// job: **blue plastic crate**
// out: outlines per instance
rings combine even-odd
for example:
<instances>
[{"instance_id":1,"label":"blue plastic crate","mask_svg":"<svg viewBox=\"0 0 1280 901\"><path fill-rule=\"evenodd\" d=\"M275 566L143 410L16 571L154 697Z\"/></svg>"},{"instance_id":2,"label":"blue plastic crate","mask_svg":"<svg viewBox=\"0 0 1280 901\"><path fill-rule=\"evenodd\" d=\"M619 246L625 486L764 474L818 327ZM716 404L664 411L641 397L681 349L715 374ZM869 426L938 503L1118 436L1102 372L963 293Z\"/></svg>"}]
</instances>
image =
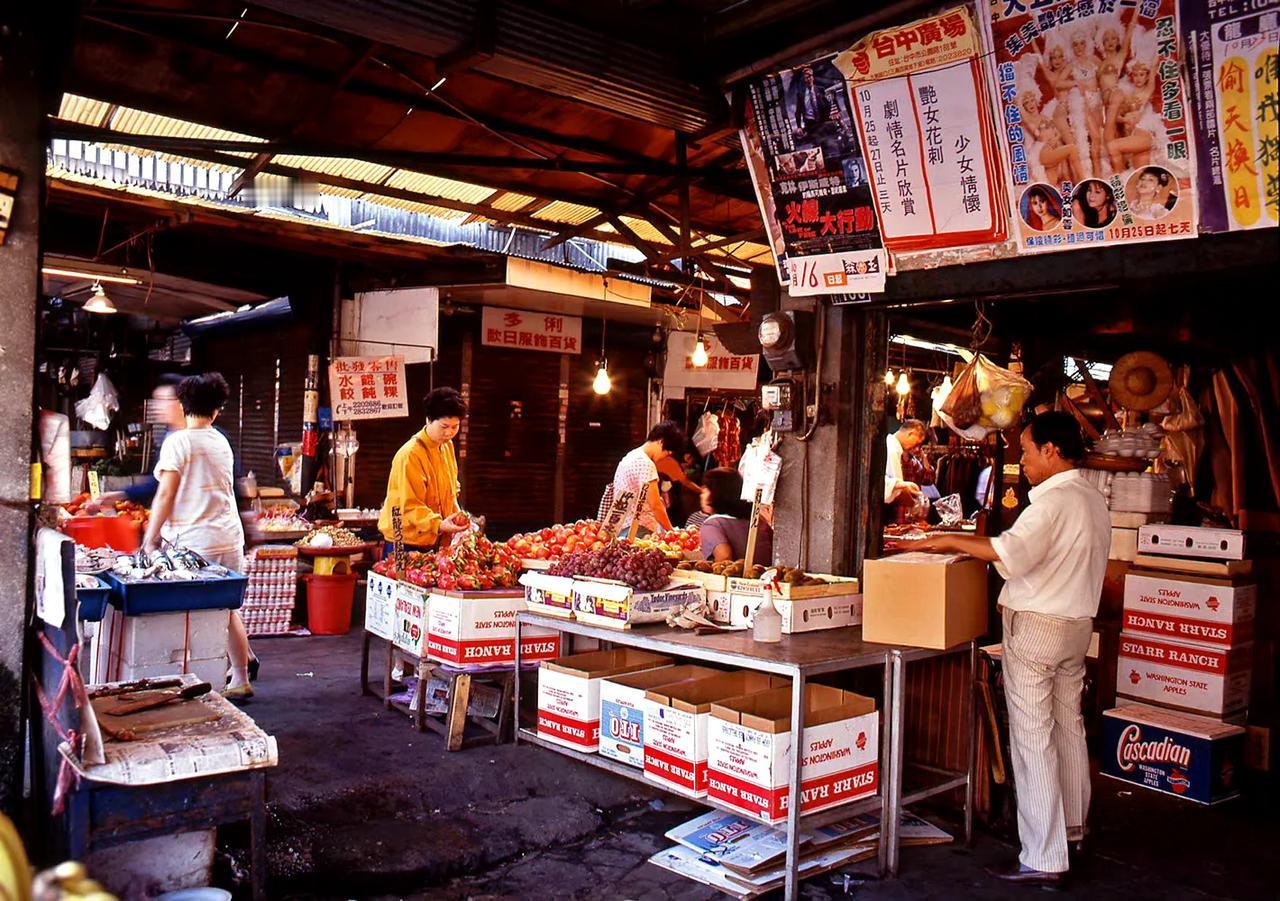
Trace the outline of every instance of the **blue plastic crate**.
<instances>
[{"instance_id":1,"label":"blue plastic crate","mask_svg":"<svg viewBox=\"0 0 1280 901\"><path fill-rule=\"evenodd\" d=\"M108 600L113 587L100 577L95 577L99 587L95 588L76 588L76 594L80 619L88 621L100 621L103 617Z\"/></svg>"},{"instance_id":2,"label":"blue plastic crate","mask_svg":"<svg viewBox=\"0 0 1280 901\"><path fill-rule=\"evenodd\" d=\"M202 609L237 609L241 607L248 582L248 577L233 573L225 577L173 582L130 582L108 572L107 577L113 587L111 603L128 616Z\"/></svg>"}]
</instances>

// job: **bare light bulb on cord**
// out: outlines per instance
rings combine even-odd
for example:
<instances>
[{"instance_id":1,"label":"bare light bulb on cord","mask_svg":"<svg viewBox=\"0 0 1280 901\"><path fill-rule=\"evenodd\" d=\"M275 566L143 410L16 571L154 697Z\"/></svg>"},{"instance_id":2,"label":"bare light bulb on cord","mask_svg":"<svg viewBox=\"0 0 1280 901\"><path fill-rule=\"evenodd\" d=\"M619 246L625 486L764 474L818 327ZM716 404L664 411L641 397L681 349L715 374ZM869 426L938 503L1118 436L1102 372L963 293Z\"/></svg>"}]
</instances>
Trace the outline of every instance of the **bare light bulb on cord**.
<instances>
[{"instance_id":1,"label":"bare light bulb on cord","mask_svg":"<svg viewBox=\"0 0 1280 901\"><path fill-rule=\"evenodd\" d=\"M885 385L890 387L894 386L896 379L895 374L891 368L886 370L884 378Z\"/></svg>"},{"instance_id":2,"label":"bare light bulb on cord","mask_svg":"<svg viewBox=\"0 0 1280 901\"><path fill-rule=\"evenodd\" d=\"M607 395L611 390L612 382L607 370L607 361L601 360L598 370L592 384L594 392L598 395Z\"/></svg>"},{"instance_id":3,"label":"bare light bulb on cord","mask_svg":"<svg viewBox=\"0 0 1280 901\"><path fill-rule=\"evenodd\" d=\"M691 356L691 362L696 367L705 367L709 360L708 352L703 338L699 335Z\"/></svg>"},{"instance_id":4,"label":"bare light bulb on cord","mask_svg":"<svg viewBox=\"0 0 1280 901\"><path fill-rule=\"evenodd\" d=\"M911 393L911 388L909 379L906 370L903 370L898 378L896 386L896 392L901 396L905 396Z\"/></svg>"}]
</instances>

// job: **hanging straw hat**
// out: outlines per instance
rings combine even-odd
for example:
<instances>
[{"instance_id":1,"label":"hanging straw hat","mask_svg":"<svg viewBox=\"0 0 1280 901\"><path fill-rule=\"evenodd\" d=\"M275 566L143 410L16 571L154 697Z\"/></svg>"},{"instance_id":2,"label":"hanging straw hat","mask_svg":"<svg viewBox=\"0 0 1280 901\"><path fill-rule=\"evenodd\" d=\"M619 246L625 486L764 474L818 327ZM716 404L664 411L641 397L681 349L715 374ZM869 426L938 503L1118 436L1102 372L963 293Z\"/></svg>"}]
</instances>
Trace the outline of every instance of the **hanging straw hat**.
<instances>
[{"instance_id":1,"label":"hanging straw hat","mask_svg":"<svg viewBox=\"0 0 1280 901\"><path fill-rule=\"evenodd\" d=\"M1169 363L1155 352L1140 351L1124 355L1115 364L1110 374L1109 385L1112 399L1123 407L1131 410L1146 411L1157 407L1172 393L1174 386L1173 374Z\"/></svg>"}]
</instances>

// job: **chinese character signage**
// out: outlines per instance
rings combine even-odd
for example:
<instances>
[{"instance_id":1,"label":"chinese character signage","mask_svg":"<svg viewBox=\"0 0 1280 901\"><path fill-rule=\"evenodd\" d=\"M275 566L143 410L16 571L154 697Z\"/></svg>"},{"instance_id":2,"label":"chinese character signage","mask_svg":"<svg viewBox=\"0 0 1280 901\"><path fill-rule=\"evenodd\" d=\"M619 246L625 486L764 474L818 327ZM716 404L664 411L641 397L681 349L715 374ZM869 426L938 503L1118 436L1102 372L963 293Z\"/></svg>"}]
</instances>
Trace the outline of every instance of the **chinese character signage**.
<instances>
[{"instance_id":1,"label":"chinese character signage","mask_svg":"<svg viewBox=\"0 0 1280 901\"><path fill-rule=\"evenodd\" d=\"M1202 229L1210 232L1276 226L1280 221L1280 133L1280 66L1277 51L1280 40L1280 0L1251 0L1247 3L1207 3L1202 0L1182 0L1180 7L1181 24L1187 50L1199 143L1196 158Z\"/></svg>"},{"instance_id":2,"label":"chinese character signage","mask_svg":"<svg viewBox=\"0 0 1280 901\"><path fill-rule=\"evenodd\" d=\"M482 316L482 344L489 346L578 354L582 349L582 320L576 317L484 306Z\"/></svg>"},{"instance_id":3,"label":"chinese character signage","mask_svg":"<svg viewBox=\"0 0 1280 901\"><path fill-rule=\"evenodd\" d=\"M993 48L991 58L999 106L997 115L1006 152L1007 177L1020 251L1037 252L1195 237L1198 215L1192 171L1191 113L1182 84L1176 0L986 0L984 19Z\"/></svg>"},{"instance_id":4,"label":"chinese character signage","mask_svg":"<svg viewBox=\"0 0 1280 901\"><path fill-rule=\"evenodd\" d=\"M380 356L376 357L336 357L329 365L329 381L333 419L337 421L403 417L408 415L405 359L400 356Z\"/></svg>"},{"instance_id":5,"label":"chinese character signage","mask_svg":"<svg viewBox=\"0 0 1280 901\"><path fill-rule=\"evenodd\" d=\"M888 266L877 225L866 168L857 139L844 79L829 57L749 83L745 125L741 133L742 144L782 283L795 295L855 292L883 292Z\"/></svg>"},{"instance_id":6,"label":"chinese character signage","mask_svg":"<svg viewBox=\"0 0 1280 901\"><path fill-rule=\"evenodd\" d=\"M716 388L751 391L756 389L760 357L756 355L735 355L722 345L711 332L704 332L702 336L708 355L708 363L701 367L693 366L692 355L696 345L697 336L691 332L669 332L664 373L664 388Z\"/></svg>"},{"instance_id":7,"label":"chinese character signage","mask_svg":"<svg viewBox=\"0 0 1280 901\"><path fill-rule=\"evenodd\" d=\"M847 80L858 122L885 245L892 251L946 248L1003 241L1007 228L1007 204L999 174L997 144L991 129L979 32L967 9L959 7L932 18L870 35L836 58L836 64Z\"/></svg>"}]
</instances>

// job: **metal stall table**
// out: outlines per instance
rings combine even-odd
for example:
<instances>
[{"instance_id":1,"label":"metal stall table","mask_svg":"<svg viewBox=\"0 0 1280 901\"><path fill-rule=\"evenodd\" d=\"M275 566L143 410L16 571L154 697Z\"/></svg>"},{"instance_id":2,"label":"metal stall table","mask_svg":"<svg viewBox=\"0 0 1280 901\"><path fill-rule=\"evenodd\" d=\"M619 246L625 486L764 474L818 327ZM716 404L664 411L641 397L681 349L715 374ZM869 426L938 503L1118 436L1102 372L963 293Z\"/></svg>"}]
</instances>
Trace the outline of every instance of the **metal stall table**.
<instances>
[{"instance_id":1,"label":"metal stall table","mask_svg":"<svg viewBox=\"0 0 1280 901\"><path fill-rule=\"evenodd\" d=\"M883 826L898 815L891 807L883 762L890 759L891 742L902 707L892 708L893 663L890 647L862 642L860 628L845 628L785 636L776 644L757 644L747 632L700 635L673 630L663 624L621 631L524 611L517 615L514 701L516 716L515 741L524 740L584 763L654 787L661 788L635 768L595 754L578 752L540 738L534 730L519 728L521 628L526 625L544 627L628 647L789 677L792 681L792 749L803 748L803 717L794 713L803 710L804 683L813 676L870 667L883 667L884 693L880 783L878 794L806 816L800 813L800 754L793 752L789 782L791 799L786 826L787 841L785 895L787 899L799 898L799 840L803 831L872 811L880 812L879 862L882 874L890 863L890 831ZM720 805L707 797L695 801L768 825L766 821Z\"/></svg>"}]
</instances>

